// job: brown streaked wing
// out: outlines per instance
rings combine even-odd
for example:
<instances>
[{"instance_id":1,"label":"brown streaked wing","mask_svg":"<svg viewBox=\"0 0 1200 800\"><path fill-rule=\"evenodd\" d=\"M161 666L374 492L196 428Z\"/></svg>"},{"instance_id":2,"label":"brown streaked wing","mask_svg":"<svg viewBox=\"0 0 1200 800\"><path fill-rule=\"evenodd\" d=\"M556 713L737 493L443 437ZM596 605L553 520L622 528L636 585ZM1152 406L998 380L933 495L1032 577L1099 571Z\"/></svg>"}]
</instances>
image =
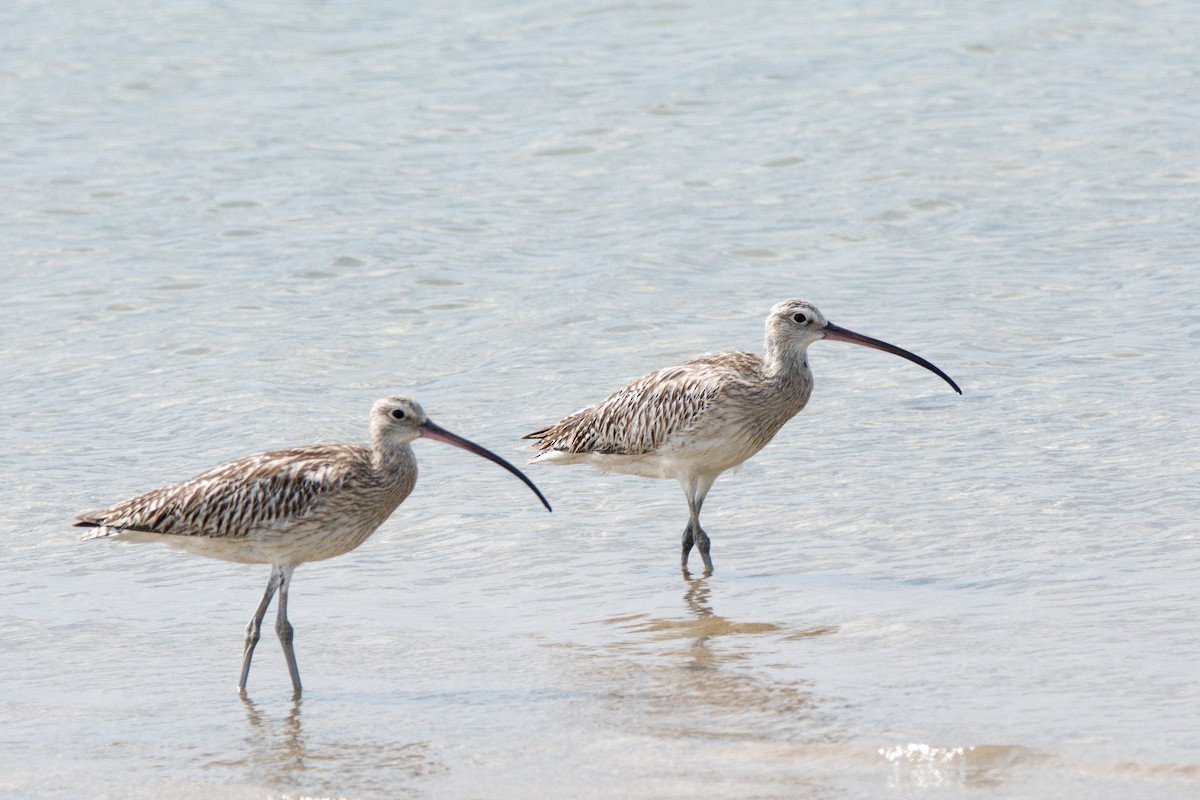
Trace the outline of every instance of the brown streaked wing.
<instances>
[{"instance_id":1,"label":"brown streaked wing","mask_svg":"<svg viewBox=\"0 0 1200 800\"><path fill-rule=\"evenodd\" d=\"M730 385L750 379L762 366L761 357L749 353L735 352L703 356L637 379L599 403L576 412L551 425L522 438L538 440L534 446L543 451L555 450L581 454L588 453L642 455L655 452L671 435L688 430Z\"/></svg>"},{"instance_id":2,"label":"brown streaked wing","mask_svg":"<svg viewBox=\"0 0 1200 800\"><path fill-rule=\"evenodd\" d=\"M370 452L364 448L350 445L318 445L276 451L250 456L220 465L187 481L156 489L104 509L79 514L76 525L82 527L98 527L176 535L199 535L216 538L240 538L254 528L279 524L302 517L318 507L323 500L349 483L370 478Z\"/></svg>"}]
</instances>

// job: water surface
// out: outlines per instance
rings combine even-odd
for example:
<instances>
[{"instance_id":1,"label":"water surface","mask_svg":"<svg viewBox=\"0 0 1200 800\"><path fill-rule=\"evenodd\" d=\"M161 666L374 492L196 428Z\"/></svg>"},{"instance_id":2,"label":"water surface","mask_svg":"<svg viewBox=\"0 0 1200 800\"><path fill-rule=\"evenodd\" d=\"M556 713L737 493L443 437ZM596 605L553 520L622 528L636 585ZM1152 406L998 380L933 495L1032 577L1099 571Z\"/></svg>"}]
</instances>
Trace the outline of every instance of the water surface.
<instances>
[{"instance_id":1,"label":"water surface","mask_svg":"<svg viewBox=\"0 0 1200 800\"><path fill-rule=\"evenodd\" d=\"M3 11L0 313L0 573L0 794L16 797L863 797L1193 797L1200 793L1197 535L1200 155L1196 11L1189 3L984 3L957 10L930 3L467 3L398 11L357 2L263 3L9 3ZM810 351L817 384L810 406L737 474L719 479L705 508L717 573L683 577L675 564L687 510L677 485L574 469L530 469L556 508L551 515L502 470L447 447L417 443L422 475L415 493L358 552L298 569L290 606L306 694L295 704L275 642L263 639L244 703L234 693L243 630L268 570L196 559L162 548L76 542L70 516L250 452L314 441L363 441L370 402L397 391L417 396L437 423L520 461L520 437L641 374L706 351L759 348L766 309L793 295L813 299L834 322L916 351L961 383L964 397L910 363L862 348L820 343Z\"/></svg>"}]
</instances>

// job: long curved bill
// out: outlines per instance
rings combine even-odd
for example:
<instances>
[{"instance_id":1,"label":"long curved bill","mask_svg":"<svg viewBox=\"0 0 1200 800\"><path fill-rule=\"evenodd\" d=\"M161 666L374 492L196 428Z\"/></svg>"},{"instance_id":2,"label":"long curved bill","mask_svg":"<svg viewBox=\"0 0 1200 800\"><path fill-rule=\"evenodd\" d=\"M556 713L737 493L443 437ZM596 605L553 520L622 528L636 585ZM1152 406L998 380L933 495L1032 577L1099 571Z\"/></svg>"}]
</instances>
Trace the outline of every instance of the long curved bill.
<instances>
[{"instance_id":1,"label":"long curved bill","mask_svg":"<svg viewBox=\"0 0 1200 800\"><path fill-rule=\"evenodd\" d=\"M825 338L834 341L842 341L857 344L886 352L902 357L927 369L944 379L955 391L961 395L962 391L959 387L946 373L930 362L913 353L885 342L854 332L828 322L824 330Z\"/></svg>"},{"instance_id":2,"label":"long curved bill","mask_svg":"<svg viewBox=\"0 0 1200 800\"><path fill-rule=\"evenodd\" d=\"M421 437L443 442L475 454L496 463L516 476L534 492L547 510L551 512L551 507L542 493L527 476L507 461L483 447L448 431L427 420L419 426Z\"/></svg>"}]
</instances>

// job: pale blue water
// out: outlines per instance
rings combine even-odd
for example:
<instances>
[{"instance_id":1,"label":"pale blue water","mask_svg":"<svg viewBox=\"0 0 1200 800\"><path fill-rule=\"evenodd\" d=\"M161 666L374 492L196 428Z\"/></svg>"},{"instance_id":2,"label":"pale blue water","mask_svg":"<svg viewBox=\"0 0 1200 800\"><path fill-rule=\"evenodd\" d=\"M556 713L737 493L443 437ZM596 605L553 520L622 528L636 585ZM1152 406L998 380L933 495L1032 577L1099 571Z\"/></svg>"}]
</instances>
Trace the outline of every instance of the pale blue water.
<instances>
[{"instance_id":1,"label":"pale blue water","mask_svg":"<svg viewBox=\"0 0 1200 800\"><path fill-rule=\"evenodd\" d=\"M1193 797L1200 793L1200 580L1196 522L1200 377L1200 17L1191 3L454 4L402 9L364 3L10 3L0 10L0 242L0 468L0 797L61 797ZM686 507L677 485L570 469L529 469L556 507L549 516L510 475L456 450L420 443L421 482L395 516L355 554L298 569L290 609L307 693L295 707L275 642L260 644L246 706L234 694L243 628L266 581L266 570L195 559L162 548L76 542L71 516L249 452L314 441L365 439L365 413L376 396L411 392L440 424L520 461L520 435L600 397L633 377L709 350L758 348L766 309L792 295L813 299L834 322L921 353L964 386L961 399L930 373L880 353L833 343L814 345L815 397L763 453L715 485L704 512L718 570L709 580L683 580L675 566Z\"/></svg>"}]
</instances>

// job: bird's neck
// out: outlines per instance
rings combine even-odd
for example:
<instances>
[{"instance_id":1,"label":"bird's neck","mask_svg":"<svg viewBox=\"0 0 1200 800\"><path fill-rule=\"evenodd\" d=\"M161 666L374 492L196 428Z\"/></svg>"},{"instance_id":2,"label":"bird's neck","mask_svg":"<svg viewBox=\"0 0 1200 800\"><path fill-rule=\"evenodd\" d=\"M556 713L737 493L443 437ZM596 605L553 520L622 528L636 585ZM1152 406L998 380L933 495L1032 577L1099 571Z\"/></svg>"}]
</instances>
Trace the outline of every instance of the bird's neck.
<instances>
[{"instance_id":1,"label":"bird's neck","mask_svg":"<svg viewBox=\"0 0 1200 800\"><path fill-rule=\"evenodd\" d=\"M767 375L774 378L800 378L810 373L807 361L807 344L781 343L768 339L765 346L764 369Z\"/></svg>"},{"instance_id":2,"label":"bird's neck","mask_svg":"<svg viewBox=\"0 0 1200 800\"><path fill-rule=\"evenodd\" d=\"M417 477L417 463L411 447L408 443L393 442L382 445L376 444L372 449L371 461L374 489L379 492L376 510L379 516L377 521L381 524L410 493L415 485Z\"/></svg>"},{"instance_id":3,"label":"bird's neck","mask_svg":"<svg viewBox=\"0 0 1200 800\"><path fill-rule=\"evenodd\" d=\"M396 473L404 471L406 467L416 462L411 446L407 443L387 440L375 441L372 448L372 467L379 473Z\"/></svg>"}]
</instances>

